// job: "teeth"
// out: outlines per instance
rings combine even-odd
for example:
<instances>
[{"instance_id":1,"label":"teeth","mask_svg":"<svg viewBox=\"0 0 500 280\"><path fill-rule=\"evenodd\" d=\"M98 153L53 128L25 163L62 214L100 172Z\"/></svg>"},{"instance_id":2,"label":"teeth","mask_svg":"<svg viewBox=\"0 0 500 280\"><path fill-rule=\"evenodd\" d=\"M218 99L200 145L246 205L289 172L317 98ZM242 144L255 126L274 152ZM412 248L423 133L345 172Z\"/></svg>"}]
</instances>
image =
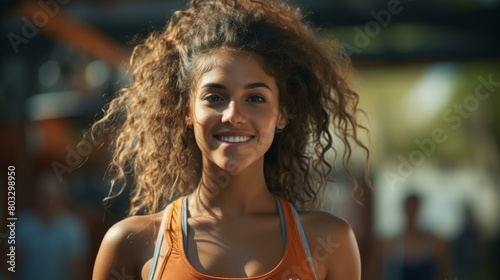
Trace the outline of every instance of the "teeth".
<instances>
[{"instance_id":1,"label":"teeth","mask_svg":"<svg viewBox=\"0 0 500 280\"><path fill-rule=\"evenodd\" d=\"M217 138L222 141L227 142L236 143L248 141L251 137L247 136L218 136Z\"/></svg>"}]
</instances>

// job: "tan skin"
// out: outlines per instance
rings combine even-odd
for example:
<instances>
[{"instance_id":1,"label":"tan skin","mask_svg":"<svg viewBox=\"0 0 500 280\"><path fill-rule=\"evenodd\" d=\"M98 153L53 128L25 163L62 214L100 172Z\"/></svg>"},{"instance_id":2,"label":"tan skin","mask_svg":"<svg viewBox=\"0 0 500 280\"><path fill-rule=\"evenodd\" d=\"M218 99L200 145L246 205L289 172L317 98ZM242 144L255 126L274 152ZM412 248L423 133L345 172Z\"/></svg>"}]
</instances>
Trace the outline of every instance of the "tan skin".
<instances>
[{"instance_id":1,"label":"tan skin","mask_svg":"<svg viewBox=\"0 0 500 280\"><path fill-rule=\"evenodd\" d=\"M271 145L275 128L284 128L286 124L286 113L279 107L277 83L262 68L259 59L249 54L221 51L218 55L218 63L208 72L203 74L195 91L189 123L193 125L195 135L203 157L203 174L197 190L188 196L188 250L186 254L191 265L199 272L215 276L241 278L261 275L272 270L282 258L285 249L279 228L279 217L273 195L268 191L264 177L264 154ZM162 213L130 217L114 225L108 232L103 240L95 263L93 280L111 279L117 275L129 275L131 279L147 279ZM314 262L318 279L360 280L360 258L356 240L348 223L332 214L311 211L299 213ZM214 174L224 174L224 184L214 178ZM160 252L166 252L166 246L164 241ZM231 141L244 141L237 144ZM228 136L240 136L232 139Z\"/></svg>"}]
</instances>

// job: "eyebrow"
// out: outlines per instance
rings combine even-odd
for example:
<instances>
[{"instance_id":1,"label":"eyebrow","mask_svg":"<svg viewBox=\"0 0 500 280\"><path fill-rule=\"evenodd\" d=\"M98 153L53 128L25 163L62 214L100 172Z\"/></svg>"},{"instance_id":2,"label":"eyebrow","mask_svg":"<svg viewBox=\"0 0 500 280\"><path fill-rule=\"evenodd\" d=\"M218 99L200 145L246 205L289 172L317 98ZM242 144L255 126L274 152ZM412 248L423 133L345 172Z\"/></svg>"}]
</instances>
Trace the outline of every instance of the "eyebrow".
<instances>
[{"instance_id":1,"label":"eyebrow","mask_svg":"<svg viewBox=\"0 0 500 280\"><path fill-rule=\"evenodd\" d=\"M252 89L262 87L266 88L270 91L272 92L271 88L266 84L261 82L259 82L255 83L246 84L243 89ZM222 89L226 89L226 87L224 85L216 83L207 83L202 86L202 88L211 88Z\"/></svg>"}]
</instances>

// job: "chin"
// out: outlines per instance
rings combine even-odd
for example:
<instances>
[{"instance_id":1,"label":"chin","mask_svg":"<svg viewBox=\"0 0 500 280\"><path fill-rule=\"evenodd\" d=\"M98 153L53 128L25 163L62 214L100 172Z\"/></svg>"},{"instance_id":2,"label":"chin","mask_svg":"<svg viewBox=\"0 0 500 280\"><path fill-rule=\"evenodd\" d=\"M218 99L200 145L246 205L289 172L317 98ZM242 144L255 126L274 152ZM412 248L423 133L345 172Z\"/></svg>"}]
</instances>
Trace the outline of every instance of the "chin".
<instances>
[{"instance_id":1,"label":"chin","mask_svg":"<svg viewBox=\"0 0 500 280\"><path fill-rule=\"evenodd\" d=\"M252 165L245 161L239 161L234 159L230 159L225 161L218 165L223 171L227 172L231 175L237 175L239 174L249 167L250 165Z\"/></svg>"},{"instance_id":2,"label":"chin","mask_svg":"<svg viewBox=\"0 0 500 280\"><path fill-rule=\"evenodd\" d=\"M222 167L223 170L228 172L232 175L237 175L242 172L245 168L241 163L235 160L230 160L226 162Z\"/></svg>"}]
</instances>

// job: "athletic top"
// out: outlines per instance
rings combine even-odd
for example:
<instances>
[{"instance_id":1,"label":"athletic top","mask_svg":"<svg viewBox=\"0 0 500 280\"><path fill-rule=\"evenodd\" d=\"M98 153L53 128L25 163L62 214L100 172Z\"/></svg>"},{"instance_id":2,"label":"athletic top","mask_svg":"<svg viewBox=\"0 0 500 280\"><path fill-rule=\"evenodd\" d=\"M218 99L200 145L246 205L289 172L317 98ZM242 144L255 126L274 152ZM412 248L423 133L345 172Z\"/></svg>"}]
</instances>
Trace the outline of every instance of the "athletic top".
<instances>
[{"instance_id":1,"label":"athletic top","mask_svg":"<svg viewBox=\"0 0 500 280\"><path fill-rule=\"evenodd\" d=\"M178 199L166 207L157 240L153 260L148 279L164 280L168 279L183 280L287 280L317 280L312 259L304 232L297 212L293 206L287 201L282 198L276 198L280 220L282 237L285 245L285 250L282 258L276 267L267 273L257 276L245 278L237 278L217 277L204 274L197 271L190 263L185 252L187 251L187 197L183 197ZM166 240L168 247L162 262L158 262L161 245L164 239Z\"/></svg>"}]
</instances>

